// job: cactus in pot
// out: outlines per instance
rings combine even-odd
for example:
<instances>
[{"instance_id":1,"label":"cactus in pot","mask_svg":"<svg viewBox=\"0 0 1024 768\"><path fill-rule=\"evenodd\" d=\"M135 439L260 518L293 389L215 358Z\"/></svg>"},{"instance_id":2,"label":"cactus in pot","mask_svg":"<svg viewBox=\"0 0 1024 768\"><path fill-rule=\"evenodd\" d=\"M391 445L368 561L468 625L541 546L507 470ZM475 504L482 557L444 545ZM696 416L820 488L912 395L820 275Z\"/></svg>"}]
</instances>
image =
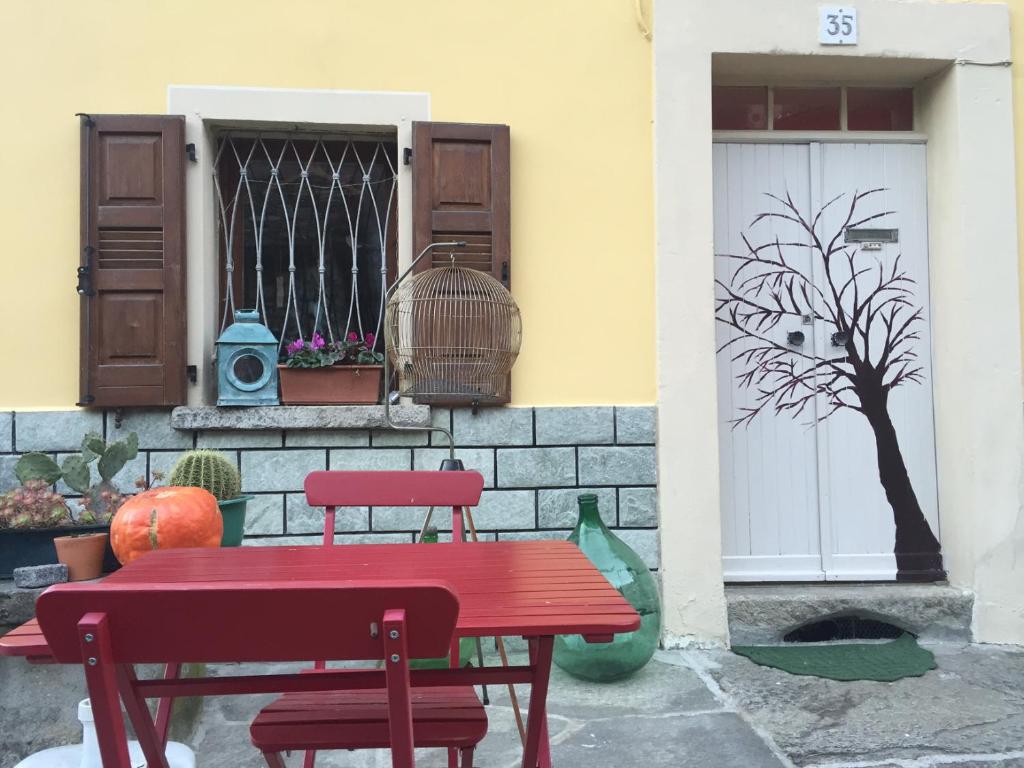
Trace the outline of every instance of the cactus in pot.
<instances>
[{"instance_id":1,"label":"cactus in pot","mask_svg":"<svg viewBox=\"0 0 1024 768\"><path fill-rule=\"evenodd\" d=\"M252 496L241 496L241 478L234 462L225 455L215 451L199 449L187 452L177 461L170 473L169 482L171 486L187 486L203 488L216 497L224 522L223 546L240 546L243 535L246 504Z\"/></svg>"},{"instance_id":2,"label":"cactus in pot","mask_svg":"<svg viewBox=\"0 0 1024 768\"><path fill-rule=\"evenodd\" d=\"M203 488L211 493L220 501L235 499L240 495L240 475L234 463L223 454L210 450L194 450L186 453L179 459L172 469L169 480L171 486L186 486Z\"/></svg>"}]
</instances>

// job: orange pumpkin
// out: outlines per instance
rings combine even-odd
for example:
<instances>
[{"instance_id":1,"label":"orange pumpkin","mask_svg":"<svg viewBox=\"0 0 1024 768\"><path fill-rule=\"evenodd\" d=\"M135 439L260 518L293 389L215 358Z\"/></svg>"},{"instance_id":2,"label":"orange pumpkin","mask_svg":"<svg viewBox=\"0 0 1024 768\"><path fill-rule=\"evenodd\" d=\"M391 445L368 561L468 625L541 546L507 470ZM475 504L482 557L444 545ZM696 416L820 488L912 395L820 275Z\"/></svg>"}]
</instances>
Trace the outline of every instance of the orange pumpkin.
<instances>
[{"instance_id":1,"label":"orange pumpkin","mask_svg":"<svg viewBox=\"0 0 1024 768\"><path fill-rule=\"evenodd\" d=\"M157 549L200 547L220 547L223 530L223 522L216 498L210 492L200 488L171 486L144 491L129 499L117 511L110 526L110 540L114 554L122 564L127 564L147 552Z\"/></svg>"}]
</instances>

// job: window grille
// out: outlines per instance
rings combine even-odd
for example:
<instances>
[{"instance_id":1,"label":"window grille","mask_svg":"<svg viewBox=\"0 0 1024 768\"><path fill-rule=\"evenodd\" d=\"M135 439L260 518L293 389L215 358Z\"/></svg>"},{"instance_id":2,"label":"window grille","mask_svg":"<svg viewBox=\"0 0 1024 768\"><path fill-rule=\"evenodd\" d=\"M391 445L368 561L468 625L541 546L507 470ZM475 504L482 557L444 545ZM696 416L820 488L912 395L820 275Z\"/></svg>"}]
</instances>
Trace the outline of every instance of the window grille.
<instances>
[{"instance_id":1,"label":"window grille","mask_svg":"<svg viewBox=\"0 0 1024 768\"><path fill-rule=\"evenodd\" d=\"M382 350L383 296L390 276L394 275L397 246L397 202L396 142L393 137L333 137L296 134L256 135L230 131L219 137L213 174L221 259L221 330L231 323L236 309L255 308L282 346L296 338L310 339L315 331L331 342L355 333L360 339L374 334L373 347Z\"/></svg>"}]
</instances>

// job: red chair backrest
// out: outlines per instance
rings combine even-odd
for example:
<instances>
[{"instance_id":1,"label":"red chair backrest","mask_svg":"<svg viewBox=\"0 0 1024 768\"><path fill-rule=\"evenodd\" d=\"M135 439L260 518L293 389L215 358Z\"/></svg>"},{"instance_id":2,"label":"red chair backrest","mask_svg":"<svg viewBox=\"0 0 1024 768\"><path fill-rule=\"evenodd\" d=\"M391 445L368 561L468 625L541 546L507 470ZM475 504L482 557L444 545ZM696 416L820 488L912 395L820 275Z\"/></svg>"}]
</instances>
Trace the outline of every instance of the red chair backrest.
<instances>
[{"instance_id":1,"label":"red chair backrest","mask_svg":"<svg viewBox=\"0 0 1024 768\"><path fill-rule=\"evenodd\" d=\"M114 662L125 663L265 661L302 661L314 658L345 660L371 660L384 658L382 619L386 610L405 610L409 651L412 658L433 658L447 654L459 612L458 599L446 583L425 579L402 583L377 581L332 582L299 581L286 584L252 581L241 587L216 583L179 585L60 584L45 591L36 602L37 617L55 658L61 663L82 663L77 624L85 613L105 613L110 623Z\"/></svg>"},{"instance_id":2,"label":"red chair backrest","mask_svg":"<svg viewBox=\"0 0 1024 768\"><path fill-rule=\"evenodd\" d=\"M445 506L473 507L479 504L483 486L483 476L477 471L315 471L306 476L304 485L308 504L312 506L334 507L349 506L410 506L414 507Z\"/></svg>"}]
</instances>

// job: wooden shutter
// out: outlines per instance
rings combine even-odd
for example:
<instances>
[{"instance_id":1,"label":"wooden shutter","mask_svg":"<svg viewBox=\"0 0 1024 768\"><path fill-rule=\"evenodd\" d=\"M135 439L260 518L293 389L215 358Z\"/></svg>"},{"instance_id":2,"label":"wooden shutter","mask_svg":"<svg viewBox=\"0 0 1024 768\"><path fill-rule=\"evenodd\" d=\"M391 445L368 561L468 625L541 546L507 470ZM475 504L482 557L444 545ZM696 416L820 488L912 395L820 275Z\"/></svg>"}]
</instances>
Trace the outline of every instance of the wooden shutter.
<instances>
[{"instance_id":1,"label":"wooden shutter","mask_svg":"<svg viewBox=\"0 0 1024 768\"><path fill-rule=\"evenodd\" d=\"M184 117L153 115L98 115L82 117L81 264L79 271L79 293L81 297L80 405L99 407L140 406L169 406L186 402L184 143Z\"/></svg>"},{"instance_id":2,"label":"wooden shutter","mask_svg":"<svg viewBox=\"0 0 1024 768\"><path fill-rule=\"evenodd\" d=\"M454 252L456 263L489 272L509 289L511 272L510 247L510 162L508 125L413 122L413 202L414 256L430 243L452 240L466 240L467 247ZM421 269L450 263L449 251L437 248L417 266Z\"/></svg>"},{"instance_id":3,"label":"wooden shutter","mask_svg":"<svg viewBox=\"0 0 1024 768\"><path fill-rule=\"evenodd\" d=\"M509 126L502 125L427 122L414 122L412 129L413 217L413 257L432 242L466 241L467 247L453 250L435 249L416 266L416 271L450 264L453 254L457 265L488 272L511 291L510 216L510 157ZM434 398L417 398L417 402L453 405L470 404ZM511 398L510 381L505 388L505 396L495 404L508 403Z\"/></svg>"}]
</instances>

